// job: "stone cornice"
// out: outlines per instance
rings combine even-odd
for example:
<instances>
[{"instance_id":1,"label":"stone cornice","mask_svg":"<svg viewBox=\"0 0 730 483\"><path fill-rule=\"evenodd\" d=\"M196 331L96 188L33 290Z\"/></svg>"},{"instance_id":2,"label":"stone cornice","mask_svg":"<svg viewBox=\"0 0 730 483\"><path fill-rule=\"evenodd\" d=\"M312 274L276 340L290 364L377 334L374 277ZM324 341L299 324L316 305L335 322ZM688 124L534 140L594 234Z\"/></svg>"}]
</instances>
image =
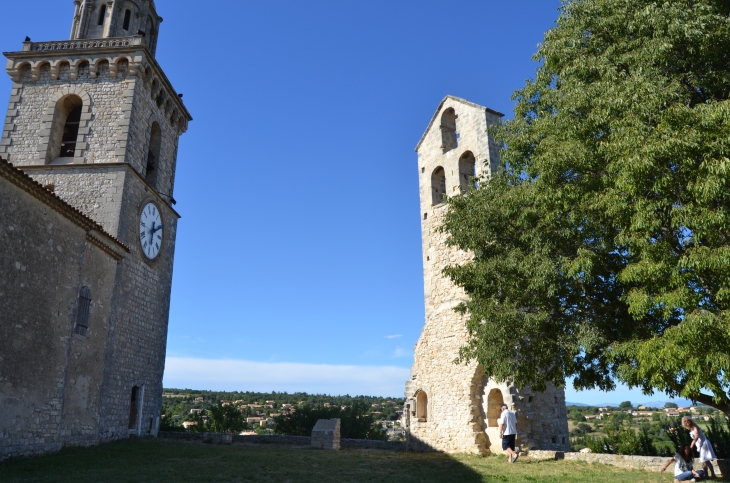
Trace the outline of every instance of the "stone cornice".
<instances>
[{"instance_id":1,"label":"stone cornice","mask_svg":"<svg viewBox=\"0 0 730 483\"><path fill-rule=\"evenodd\" d=\"M86 215L38 183L20 169L0 157L0 177L4 178L68 219L85 231L87 240L114 258L117 262L122 260L131 249L115 237L104 230L102 226Z\"/></svg>"},{"instance_id":2,"label":"stone cornice","mask_svg":"<svg viewBox=\"0 0 730 483\"><path fill-rule=\"evenodd\" d=\"M182 132L186 131L187 123L193 119L161 67L146 45L142 36L127 37L44 42L23 42L23 50L2 53L8 59L6 69L13 82L20 82L21 69L25 66L30 66L33 73L34 81L38 81L38 73L41 66L47 63L54 69L62 62L68 62L72 70L72 79L76 78L79 65L84 61L89 62L92 79L96 77L97 69L100 62L109 61L111 77L116 77L117 71L116 64L125 58L129 63L129 75L137 77L157 92L152 92L153 96L164 95L164 100L172 105L185 120ZM170 108L167 108L165 114L169 115Z\"/></svg>"},{"instance_id":3,"label":"stone cornice","mask_svg":"<svg viewBox=\"0 0 730 483\"><path fill-rule=\"evenodd\" d=\"M127 163L91 163L87 164L44 165L36 165L20 166L16 168L28 172L34 172L69 171L102 168L120 168L132 173L145 187L147 191L157 198L160 203L164 205L180 220L181 216L173 207L170 201L166 197L172 198L172 196L160 193L153 187L135 170L131 164Z\"/></svg>"}]
</instances>

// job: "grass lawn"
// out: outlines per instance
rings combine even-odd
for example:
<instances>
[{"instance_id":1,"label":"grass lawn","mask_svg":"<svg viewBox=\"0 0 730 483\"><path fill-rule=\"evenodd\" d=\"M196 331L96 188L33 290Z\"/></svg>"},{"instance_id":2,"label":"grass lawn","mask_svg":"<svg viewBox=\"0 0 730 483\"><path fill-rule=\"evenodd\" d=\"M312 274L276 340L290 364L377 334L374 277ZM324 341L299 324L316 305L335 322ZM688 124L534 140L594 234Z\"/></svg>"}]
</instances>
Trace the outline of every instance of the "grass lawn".
<instances>
[{"instance_id":1,"label":"grass lawn","mask_svg":"<svg viewBox=\"0 0 730 483\"><path fill-rule=\"evenodd\" d=\"M34 458L13 460L0 463L0 482L71 482L76 483L137 482L281 482L347 483L370 482L421 483L426 482L550 482L573 483L583 482L672 483L672 476L638 471L629 471L607 466L558 461L534 462L526 458L510 466L504 457L449 456L438 454L391 453L371 451L349 451L331 452L280 447L219 446L149 439L134 439L88 448L65 449L57 454Z\"/></svg>"}]
</instances>

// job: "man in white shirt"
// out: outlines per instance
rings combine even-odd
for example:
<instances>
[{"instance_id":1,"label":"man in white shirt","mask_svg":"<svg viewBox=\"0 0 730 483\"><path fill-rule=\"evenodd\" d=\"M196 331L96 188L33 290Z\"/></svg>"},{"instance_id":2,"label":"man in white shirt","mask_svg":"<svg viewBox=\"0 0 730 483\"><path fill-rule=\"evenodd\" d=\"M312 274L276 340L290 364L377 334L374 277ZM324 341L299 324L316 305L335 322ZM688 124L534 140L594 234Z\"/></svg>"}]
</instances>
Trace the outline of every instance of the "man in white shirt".
<instances>
[{"instance_id":1,"label":"man in white shirt","mask_svg":"<svg viewBox=\"0 0 730 483\"><path fill-rule=\"evenodd\" d=\"M500 435L502 439L502 449L508 453L508 462L513 463L518 459L519 455L515 452L516 444L516 429L517 419L515 413L509 410L507 405L503 404L501 407L501 414L498 420Z\"/></svg>"}]
</instances>

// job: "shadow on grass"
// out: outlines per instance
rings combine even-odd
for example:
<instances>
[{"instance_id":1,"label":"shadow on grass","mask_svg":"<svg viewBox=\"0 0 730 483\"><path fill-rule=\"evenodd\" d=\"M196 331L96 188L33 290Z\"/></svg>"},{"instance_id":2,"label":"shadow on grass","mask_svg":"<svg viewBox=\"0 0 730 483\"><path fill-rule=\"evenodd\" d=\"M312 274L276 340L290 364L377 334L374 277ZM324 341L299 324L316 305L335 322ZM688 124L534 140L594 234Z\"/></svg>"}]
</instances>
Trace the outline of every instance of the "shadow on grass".
<instances>
[{"instance_id":1,"label":"shadow on grass","mask_svg":"<svg viewBox=\"0 0 730 483\"><path fill-rule=\"evenodd\" d=\"M33 458L9 460L0 464L0 479L3 483L18 482L72 482L76 483L123 482L273 482L277 483L312 482L320 483L337 482L396 482L400 483L449 482L471 483L485 481L479 473L467 465L450 456L438 453L396 453L364 450L320 451L305 447L220 445L166 441L154 439L131 439L89 448L66 448L59 453Z\"/></svg>"}]
</instances>

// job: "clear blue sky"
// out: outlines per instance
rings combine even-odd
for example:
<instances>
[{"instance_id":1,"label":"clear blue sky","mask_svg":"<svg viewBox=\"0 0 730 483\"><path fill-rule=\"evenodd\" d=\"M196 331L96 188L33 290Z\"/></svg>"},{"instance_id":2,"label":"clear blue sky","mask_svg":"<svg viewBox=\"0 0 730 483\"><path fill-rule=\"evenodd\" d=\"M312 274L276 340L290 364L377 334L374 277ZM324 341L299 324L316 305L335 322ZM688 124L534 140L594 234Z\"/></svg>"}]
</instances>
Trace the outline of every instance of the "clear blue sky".
<instances>
[{"instance_id":1,"label":"clear blue sky","mask_svg":"<svg viewBox=\"0 0 730 483\"><path fill-rule=\"evenodd\" d=\"M401 396L424 317L417 168L415 146L442 98L449 93L512 115L511 96L538 67L530 58L556 18L559 0L453 0L449 2L429 0L293 0L196 2L191 0L155 0L159 13L164 17L156 57L195 118L180 144L175 195L182 218L179 225L168 345L167 386L221 389L359 393ZM18 50L26 34L34 40L68 39L74 9L72 0L41 0L34 2L2 2L0 13L5 20L0 36L2 51ZM634 393L595 394L568 392L569 401L652 400ZM0 93L7 100L11 81L3 75Z\"/></svg>"}]
</instances>

